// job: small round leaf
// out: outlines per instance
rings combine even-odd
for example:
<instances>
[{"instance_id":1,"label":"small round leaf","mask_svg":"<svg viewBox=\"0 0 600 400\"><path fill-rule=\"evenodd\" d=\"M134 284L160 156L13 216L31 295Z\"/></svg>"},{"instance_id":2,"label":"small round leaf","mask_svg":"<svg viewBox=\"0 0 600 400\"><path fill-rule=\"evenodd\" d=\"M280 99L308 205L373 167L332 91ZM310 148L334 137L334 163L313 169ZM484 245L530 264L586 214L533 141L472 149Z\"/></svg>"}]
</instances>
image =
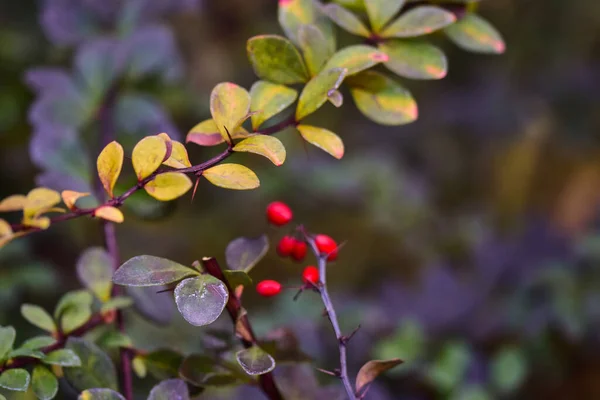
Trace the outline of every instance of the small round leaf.
<instances>
[{"instance_id":1,"label":"small round leaf","mask_svg":"<svg viewBox=\"0 0 600 400\"><path fill-rule=\"evenodd\" d=\"M227 135L235 131L247 117L250 109L250 95L245 89L233 83L225 82L215 86L211 93L210 100L210 111L218 130L224 139L228 140Z\"/></svg>"},{"instance_id":2,"label":"small round leaf","mask_svg":"<svg viewBox=\"0 0 600 400\"><path fill-rule=\"evenodd\" d=\"M344 156L344 146L342 140L334 133L326 129L318 127L306 125L298 125L297 128L304 139L308 142L320 148L339 160Z\"/></svg>"},{"instance_id":3,"label":"small round leaf","mask_svg":"<svg viewBox=\"0 0 600 400\"><path fill-rule=\"evenodd\" d=\"M447 61L445 55L439 48L424 42L417 42L394 40L390 40L380 44L380 48L389 56L389 60L383 64L386 68L399 75L407 78L424 80L431 79L441 79L445 77L447 73Z\"/></svg>"},{"instance_id":4,"label":"small round leaf","mask_svg":"<svg viewBox=\"0 0 600 400\"><path fill-rule=\"evenodd\" d=\"M258 346L253 346L247 349L241 350L236 353L236 358L239 364L248 375L260 375L265 374L271 371L275 368L275 360L267 353Z\"/></svg>"},{"instance_id":5,"label":"small round leaf","mask_svg":"<svg viewBox=\"0 0 600 400\"><path fill-rule=\"evenodd\" d=\"M37 364L33 369L32 376L32 389L35 394L39 400L49 400L53 399L56 395L58 391L58 381L55 375L49 370L45 366Z\"/></svg>"},{"instance_id":6,"label":"small round leaf","mask_svg":"<svg viewBox=\"0 0 600 400\"><path fill-rule=\"evenodd\" d=\"M156 171L165 160L167 153L167 145L164 139L158 136L147 136L137 143L132 152L132 160L133 166L139 181L144 179Z\"/></svg>"},{"instance_id":7,"label":"small round leaf","mask_svg":"<svg viewBox=\"0 0 600 400\"><path fill-rule=\"evenodd\" d=\"M168 284L176 282L193 275L197 275L199 273L191 268L167 259L146 255L140 255L132 258L125 262L113 275L113 282L120 285L129 286L156 286Z\"/></svg>"},{"instance_id":8,"label":"small round leaf","mask_svg":"<svg viewBox=\"0 0 600 400\"><path fill-rule=\"evenodd\" d=\"M144 187L148 194L149 194L156 199L162 201L170 201L182 196L192 187L192 183L189 177L183 173L173 172L168 172L166 173L158 174L153 180L147 183Z\"/></svg>"},{"instance_id":9,"label":"small round leaf","mask_svg":"<svg viewBox=\"0 0 600 400\"><path fill-rule=\"evenodd\" d=\"M247 190L259 187L260 181L254 172L245 166L238 164L225 163L210 168L204 171L202 175L213 184L220 187L237 190Z\"/></svg>"},{"instance_id":10,"label":"small round leaf","mask_svg":"<svg viewBox=\"0 0 600 400\"><path fill-rule=\"evenodd\" d=\"M252 125L254 131L263 123L287 108L295 101L298 95L297 91L282 85L272 83L265 81L258 81L252 85L250 92L251 100L251 105L250 109L253 113L251 117Z\"/></svg>"},{"instance_id":11,"label":"small round leaf","mask_svg":"<svg viewBox=\"0 0 600 400\"><path fill-rule=\"evenodd\" d=\"M200 326L207 325L215 321L221 314L228 300L229 294L225 285L219 280L209 275L203 275L198 277L188 278L179 283L175 290L175 301L180 312L186 321L195 326Z\"/></svg>"},{"instance_id":12,"label":"small round leaf","mask_svg":"<svg viewBox=\"0 0 600 400\"><path fill-rule=\"evenodd\" d=\"M249 39L247 43L247 49L248 57L256 74L259 78L281 84L293 84L306 82L309 78L308 72L300 54L292 42L282 36L274 35L259 35Z\"/></svg>"},{"instance_id":13,"label":"small round leaf","mask_svg":"<svg viewBox=\"0 0 600 400\"><path fill-rule=\"evenodd\" d=\"M56 325L51 315L42 308L36 305L28 304L21 304L21 313L25 319L33 325L51 333L56 331L57 329Z\"/></svg>"},{"instance_id":14,"label":"small round leaf","mask_svg":"<svg viewBox=\"0 0 600 400\"><path fill-rule=\"evenodd\" d=\"M179 379L169 379L161 382L152 389L147 400L189 400L189 394L188 389L186 384L183 380Z\"/></svg>"},{"instance_id":15,"label":"small round leaf","mask_svg":"<svg viewBox=\"0 0 600 400\"><path fill-rule=\"evenodd\" d=\"M432 6L419 6L404 13L395 21L385 28L381 34L384 37L395 37L399 38L414 37L428 34L448 26L456 21L456 16L452 13L440 7Z\"/></svg>"},{"instance_id":16,"label":"small round leaf","mask_svg":"<svg viewBox=\"0 0 600 400\"><path fill-rule=\"evenodd\" d=\"M335 53L329 60L324 67L325 70L336 68L347 68L347 76L353 75L359 72L369 68L381 62L385 62L389 59L387 55L373 47L366 45L356 45L352 46L349 46Z\"/></svg>"},{"instance_id":17,"label":"small round leaf","mask_svg":"<svg viewBox=\"0 0 600 400\"><path fill-rule=\"evenodd\" d=\"M236 144L233 148L234 151L241 152L249 152L261 155L269 159L274 165L279 166L284 163L286 156L285 148L279 139L273 136L263 135L254 135Z\"/></svg>"},{"instance_id":18,"label":"small round leaf","mask_svg":"<svg viewBox=\"0 0 600 400\"><path fill-rule=\"evenodd\" d=\"M468 51L481 53L502 54L505 50L505 44L501 35L490 23L481 17L472 13L468 13L456 23L446 28L445 32L452 41L460 47Z\"/></svg>"},{"instance_id":19,"label":"small round leaf","mask_svg":"<svg viewBox=\"0 0 600 400\"><path fill-rule=\"evenodd\" d=\"M10 390L17 391L26 391L29 386L30 380L30 375L28 371L24 369L17 368L15 369L9 369L5 371L0 374L0 387Z\"/></svg>"},{"instance_id":20,"label":"small round leaf","mask_svg":"<svg viewBox=\"0 0 600 400\"><path fill-rule=\"evenodd\" d=\"M324 69L306 84L300 95L296 111L296 120L298 121L311 114L321 107L327 100L329 91L338 89L347 73L347 70L343 68L335 68L330 70Z\"/></svg>"},{"instance_id":21,"label":"small round leaf","mask_svg":"<svg viewBox=\"0 0 600 400\"><path fill-rule=\"evenodd\" d=\"M113 141L104 148L97 159L97 169L100 180L104 188L111 198L113 197L113 190L122 168L124 156L124 151L122 146L118 142Z\"/></svg>"}]
</instances>

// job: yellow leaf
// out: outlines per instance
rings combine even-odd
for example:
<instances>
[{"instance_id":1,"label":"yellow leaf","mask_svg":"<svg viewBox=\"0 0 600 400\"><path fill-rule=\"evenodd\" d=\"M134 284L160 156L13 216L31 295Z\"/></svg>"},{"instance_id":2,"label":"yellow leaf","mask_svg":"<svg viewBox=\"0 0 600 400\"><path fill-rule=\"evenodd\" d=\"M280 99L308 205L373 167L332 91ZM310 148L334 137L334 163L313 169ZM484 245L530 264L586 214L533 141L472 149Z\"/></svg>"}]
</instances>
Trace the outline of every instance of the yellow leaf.
<instances>
[{"instance_id":1,"label":"yellow leaf","mask_svg":"<svg viewBox=\"0 0 600 400\"><path fill-rule=\"evenodd\" d=\"M304 139L310 143L320 148L338 159L342 158L344 154L344 146L342 140L334 133L326 129L318 127L306 125L298 125L297 128Z\"/></svg>"},{"instance_id":2,"label":"yellow leaf","mask_svg":"<svg viewBox=\"0 0 600 400\"><path fill-rule=\"evenodd\" d=\"M276 137L265 135L256 135L243 140L234 146L233 150L239 152L249 152L261 155L266 157L278 166L284 163L286 156L286 151L282 143Z\"/></svg>"},{"instance_id":3,"label":"yellow leaf","mask_svg":"<svg viewBox=\"0 0 600 400\"><path fill-rule=\"evenodd\" d=\"M97 159L97 169L100 180L104 188L110 197L113 198L113 190L122 168L124 156L123 147L115 141L113 141L104 148Z\"/></svg>"},{"instance_id":4,"label":"yellow leaf","mask_svg":"<svg viewBox=\"0 0 600 400\"><path fill-rule=\"evenodd\" d=\"M203 146L211 146L223 143L225 139L221 134L214 120L210 119L201 122L194 126L188 133L186 138L186 142L191 142ZM248 137L249 133L244 128L240 126L234 132L230 131L232 138L236 139Z\"/></svg>"},{"instance_id":5,"label":"yellow leaf","mask_svg":"<svg viewBox=\"0 0 600 400\"><path fill-rule=\"evenodd\" d=\"M102 206L95 211L94 216L100 218L113 222L119 223L123 222L124 218L122 212L118 209L114 207L110 206Z\"/></svg>"},{"instance_id":6,"label":"yellow leaf","mask_svg":"<svg viewBox=\"0 0 600 400\"><path fill-rule=\"evenodd\" d=\"M62 200L59 193L53 190L46 188L35 188L27 194L24 206L24 219L29 220L53 207Z\"/></svg>"},{"instance_id":7,"label":"yellow leaf","mask_svg":"<svg viewBox=\"0 0 600 400\"><path fill-rule=\"evenodd\" d=\"M0 201L0 212L18 211L23 209L25 205L26 199L25 195L11 195Z\"/></svg>"},{"instance_id":8,"label":"yellow leaf","mask_svg":"<svg viewBox=\"0 0 600 400\"><path fill-rule=\"evenodd\" d=\"M63 201L67 207L71 210L76 209L75 204L78 199L82 197L85 197L90 195L90 193L83 193L69 190L65 190L61 192L61 196Z\"/></svg>"},{"instance_id":9,"label":"yellow leaf","mask_svg":"<svg viewBox=\"0 0 600 400\"><path fill-rule=\"evenodd\" d=\"M182 168L191 167L191 163L190 163L187 151L185 147L182 143L176 141L172 141L172 151L170 157L164 163L164 164L178 169Z\"/></svg>"},{"instance_id":10,"label":"yellow leaf","mask_svg":"<svg viewBox=\"0 0 600 400\"><path fill-rule=\"evenodd\" d=\"M132 160L133 166L139 181L144 179L154 173L165 160L165 156L167 155L167 146L164 138L157 136L149 136L144 138L139 142L135 146L132 153Z\"/></svg>"},{"instance_id":11,"label":"yellow leaf","mask_svg":"<svg viewBox=\"0 0 600 400\"><path fill-rule=\"evenodd\" d=\"M0 219L0 237L9 236L7 235L12 235L13 232L11 227L9 223L6 221L2 219Z\"/></svg>"},{"instance_id":12,"label":"yellow leaf","mask_svg":"<svg viewBox=\"0 0 600 400\"><path fill-rule=\"evenodd\" d=\"M47 217L36 217L34 218L24 219L23 222L26 225L31 227L35 227L43 230L47 229L50 225L51 223L50 219Z\"/></svg>"},{"instance_id":13,"label":"yellow leaf","mask_svg":"<svg viewBox=\"0 0 600 400\"><path fill-rule=\"evenodd\" d=\"M227 130L230 134L235 131L240 124L245 120L249 112L251 99L249 93L243 88L233 83L227 82L217 84L211 93L210 102L210 106L211 114L221 135L227 140Z\"/></svg>"},{"instance_id":14,"label":"yellow leaf","mask_svg":"<svg viewBox=\"0 0 600 400\"><path fill-rule=\"evenodd\" d=\"M257 188L260 185L260 181L254 172L245 166L237 164L221 164L203 171L203 176L213 184L220 187L238 190L244 190Z\"/></svg>"},{"instance_id":15,"label":"yellow leaf","mask_svg":"<svg viewBox=\"0 0 600 400\"><path fill-rule=\"evenodd\" d=\"M177 198L185 194L191 187L192 183L188 176L182 173L176 172L167 172L156 176L155 179L149 182L145 186L145 190L153 197L161 201L169 201Z\"/></svg>"},{"instance_id":16,"label":"yellow leaf","mask_svg":"<svg viewBox=\"0 0 600 400\"><path fill-rule=\"evenodd\" d=\"M172 152L173 142L172 140L167 133L161 133L157 135L156 135L164 140L166 145L167 151L163 161L165 161L169 159L171 155Z\"/></svg>"}]
</instances>

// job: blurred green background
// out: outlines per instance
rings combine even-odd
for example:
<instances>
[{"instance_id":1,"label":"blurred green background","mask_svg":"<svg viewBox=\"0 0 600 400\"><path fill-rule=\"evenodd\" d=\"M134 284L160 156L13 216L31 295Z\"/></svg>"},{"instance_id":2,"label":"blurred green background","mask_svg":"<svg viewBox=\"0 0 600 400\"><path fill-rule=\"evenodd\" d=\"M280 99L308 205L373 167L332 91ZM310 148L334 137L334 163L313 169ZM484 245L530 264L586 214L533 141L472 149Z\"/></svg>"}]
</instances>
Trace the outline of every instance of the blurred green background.
<instances>
[{"instance_id":1,"label":"blurred green background","mask_svg":"<svg viewBox=\"0 0 600 400\"><path fill-rule=\"evenodd\" d=\"M284 232L267 226L263 208L273 200L283 200L293 208L296 221L346 243L337 262L330 267L328 281L345 330L350 331L360 322L363 326L350 345L350 368L354 374L369 357L401 357L407 364L380 380L371 393L373 399L486 399L600 399L600 207L600 2L587 0L483 0L478 12L496 25L507 43L507 52L499 57L463 53L441 36L435 40L447 54L450 63L448 78L430 82L402 81L419 102L419 121L402 127L381 127L362 117L348 97L340 110L328 104L309 119L341 135L347 151L340 162L313 148L305 147L293 129L277 134L288 150L287 162L279 168L250 155L236 155L258 173L261 189L248 192L227 191L202 182L193 203L187 197L160 209L148 201L146 211L125 212L126 221L116 229L123 260L145 253L189 263L206 255L222 259L227 243L238 236L254 236L268 231L273 246ZM173 30L182 68L179 78L166 83L155 79L142 79L137 90L149 93L162 105L181 134L208 117L209 90L220 81L232 81L248 88L256 79L246 58L245 43L252 34L280 33L275 0L205 0L192 7L179 6L154 18ZM39 169L30 159L31 126L28 117L35 95L25 81L26 71L38 66L72 67L73 48L49 41L42 10L54 1L0 2L0 197L27 192L34 187ZM84 217L16 241L0 252L0 325L16 325L21 340L36 333L17 312L22 302L37 303L50 310L62 292L79 286L73 267L84 248L102 243L98 223ZM261 335L278 326L288 326L299 335L303 349L325 368L336 365L336 347L315 295L307 294L294 303L291 293L266 301L249 292L244 297L252 321ZM140 348L168 346L184 350L200 350L202 329L191 327L175 316L175 328L157 328L130 312L128 326ZM253 279L275 278L296 286L303 266L279 259L272 250L253 272ZM221 150L189 145L190 159L197 163ZM340 33L341 45L352 39Z\"/></svg>"}]
</instances>

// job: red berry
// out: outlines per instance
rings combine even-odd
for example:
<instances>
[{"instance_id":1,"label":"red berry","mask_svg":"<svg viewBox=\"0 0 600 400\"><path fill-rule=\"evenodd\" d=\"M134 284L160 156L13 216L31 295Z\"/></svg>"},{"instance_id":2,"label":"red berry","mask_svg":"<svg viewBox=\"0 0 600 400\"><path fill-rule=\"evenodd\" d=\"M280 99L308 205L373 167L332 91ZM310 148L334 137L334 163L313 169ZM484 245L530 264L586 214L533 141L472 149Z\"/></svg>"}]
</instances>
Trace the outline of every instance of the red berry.
<instances>
[{"instance_id":1,"label":"red berry","mask_svg":"<svg viewBox=\"0 0 600 400\"><path fill-rule=\"evenodd\" d=\"M291 255L293 259L297 261L301 261L305 258L307 251L307 246L305 242L303 241L295 240L295 244Z\"/></svg>"},{"instance_id":2,"label":"red berry","mask_svg":"<svg viewBox=\"0 0 600 400\"><path fill-rule=\"evenodd\" d=\"M276 249L279 256L283 257L287 257L291 255L295 247L296 241L295 237L289 236L284 236L279 242Z\"/></svg>"},{"instance_id":3,"label":"red berry","mask_svg":"<svg viewBox=\"0 0 600 400\"><path fill-rule=\"evenodd\" d=\"M280 283L274 280L263 280L257 284L256 289L258 293L262 296L266 297L270 297L275 296L281 292L282 287Z\"/></svg>"},{"instance_id":4,"label":"red berry","mask_svg":"<svg viewBox=\"0 0 600 400\"><path fill-rule=\"evenodd\" d=\"M334 239L327 235L319 234L314 237L315 244L317 248L321 254L330 254L327 258L328 261L333 261L337 259L337 244Z\"/></svg>"},{"instance_id":5,"label":"red berry","mask_svg":"<svg viewBox=\"0 0 600 400\"><path fill-rule=\"evenodd\" d=\"M282 226L288 223L292 220L293 213L287 204L279 201L276 201L269 204L266 210L268 221L272 224L278 226Z\"/></svg>"},{"instance_id":6,"label":"red berry","mask_svg":"<svg viewBox=\"0 0 600 400\"><path fill-rule=\"evenodd\" d=\"M319 270L314 266L307 266L304 270L302 276L303 281L304 283L308 283L317 284L319 281Z\"/></svg>"}]
</instances>

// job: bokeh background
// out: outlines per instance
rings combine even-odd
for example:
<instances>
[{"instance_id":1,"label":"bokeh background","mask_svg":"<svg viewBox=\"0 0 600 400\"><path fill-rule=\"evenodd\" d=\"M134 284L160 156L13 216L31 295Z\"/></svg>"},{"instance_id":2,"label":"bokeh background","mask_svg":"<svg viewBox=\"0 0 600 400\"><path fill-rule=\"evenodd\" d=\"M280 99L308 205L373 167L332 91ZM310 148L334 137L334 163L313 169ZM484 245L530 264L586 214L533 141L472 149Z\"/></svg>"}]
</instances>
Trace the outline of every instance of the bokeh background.
<instances>
[{"instance_id":1,"label":"bokeh background","mask_svg":"<svg viewBox=\"0 0 600 400\"><path fill-rule=\"evenodd\" d=\"M473 55L459 50L441 36L435 39L450 59L449 75L441 81L402 81L416 98L421 112L418 122L400 127L381 127L362 117L348 97L340 110L328 104L310 119L342 136L347 150L341 162L303 144L292 129L278 134L288 149L288 160L278 169L256 156L236 156L257 171L263 185L252 192L226 191L201 182L193 203L187 198L162 206L142 196L133 199L117 232L123 260L145 253L188 263L208 255L223 259L226 243L239 236L254 236L267 231L274 244L284 232L267 226L263 209L272 200L284 200L294 209L296 221L346 243L337 262L330 267L328 281L345 331L362 326L350 345L350 369L354 373L370 358L401 357L406 363L379 380L370 393L372 399L599 399L600 391L600 2L587 0L483 0L478 11L501 31L508 47L502 56ZM91 154L98 124L68 82L39 67L63 68L70 76L101 78L108 54L113 54L115 43L97 40L111 30L120 30L132 45L153 56L120 87L129 97L119 109L115 129L127 150L142 136L163 131L181 139L192 126L208 117L209 90L220 81L232 81L248 88L256 79L246 57L245 42L252 34L280 33L275 0L146 0L136 30L128 33L129 25L114 26L115 17L125 6L123 0L24 0L0 4L0 197L27 192L37 184L84 189L93 173ZM73 270L80 252L103 242L96 222L82 218L18 240L0 251L0 325L16 325L21 340L38 333L21 318L18 305L27 301L51 309L62 292L80 286ZM317 366L332 368L337 364L337 347L316 295L306 294L294 303L292 293L266 300L248 292L244 298L253 323L261 335L284 325L298 334L303 351L314 357ZM128 326L136 344L145 349L168 346L185 351L201 351L203 329L190 327L175 312L170 327L157 327L131 311ZM275 278L296 286L303 266L280 259L272 252L253 270L254 279ZM221 150L189 146L191 160L198 162ZM141 396L152 382L137 382ZM339 33L339 43L350 43L352 38ZM320 383L334 383L326 376L318 376ZM165 299L165 316L173 311ZM226 316L218 323L227 328Z\"/></svg>"}]
</instances>

